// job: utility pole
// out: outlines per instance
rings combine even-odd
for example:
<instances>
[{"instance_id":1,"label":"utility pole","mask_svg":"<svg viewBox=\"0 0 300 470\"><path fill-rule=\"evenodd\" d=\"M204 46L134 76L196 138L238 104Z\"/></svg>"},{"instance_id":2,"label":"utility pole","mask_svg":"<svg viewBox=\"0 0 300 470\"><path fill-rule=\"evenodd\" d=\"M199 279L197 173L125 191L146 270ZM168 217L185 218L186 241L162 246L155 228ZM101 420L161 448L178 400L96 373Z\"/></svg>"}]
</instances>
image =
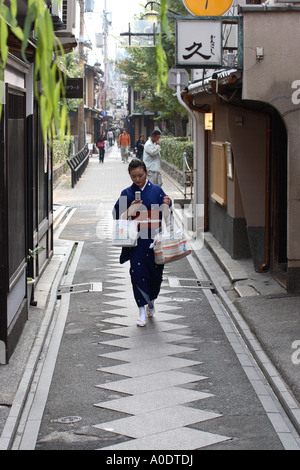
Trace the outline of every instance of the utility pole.
<instances>
[{"instance_id":1,"label":"utility pole","mask_svg":"<svg viewBox=\"0 0 300 470\"><path fill-rule=\"evenodd\" d=\"M80 23L79 46L79 65L82 70L83 78L84 81L84 0L79 0L80 4ZM84 111L84 96L79 104L78 109L78 152L84 147L85 143L85 132Z\"/></svg>"},{"instance_id":2,"label":"utility pole","mask_svg":"<svg viewBox=\"0 0 300 470\"><path fill-rule=\"evenodd\" d=\"M108 83L108 49L107 45L108 37L108 30L109 22L107 18L106 4L106 0L104 0L103 22L103 42L104 48L103 46L104 62L104 85L102 91L101 89L100 98L100 103L102 103L102 106L105 111L106 109L106 91Z\"/></svg>"}]
</instances>

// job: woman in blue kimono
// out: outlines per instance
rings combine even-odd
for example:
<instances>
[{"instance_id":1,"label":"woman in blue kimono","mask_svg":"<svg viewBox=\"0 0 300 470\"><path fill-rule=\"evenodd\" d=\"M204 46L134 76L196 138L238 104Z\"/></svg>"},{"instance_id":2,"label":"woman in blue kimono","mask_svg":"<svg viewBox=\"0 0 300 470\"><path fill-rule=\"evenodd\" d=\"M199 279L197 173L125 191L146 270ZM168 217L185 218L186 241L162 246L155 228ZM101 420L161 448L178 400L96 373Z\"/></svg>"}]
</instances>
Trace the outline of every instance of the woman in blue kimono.
<instances>
[{"instance_id":1,"label":"woman in blue kimono","mask_svg":"<svg viewBox=\"0 0 300 470\"><path fill-rule=\"evenodd\" d=\"M171 199L164 192L160 186L151 183L147 178L147 169L143 161L134 158L129 164L128 168L129 174L133 182L131 186L122 191L120 197L115 205L113 214L116 219L122 218L126 219L130 218L138 220L139 235L137 246L130 248L122 248L120 259L121 264L130 261L130 273L134 297L139 310L139 316L137 320L137 326L146 326L146 316L152 317L155 312L154 301L158 296L162 280L163 268L165 266L156 264L154 258L154 251L150 246L157 231L161 224L162 215L168 216L171 203ZM135 192L139 191L141 196L139 200L136 200Z\"/></svg>"}]
</instances>

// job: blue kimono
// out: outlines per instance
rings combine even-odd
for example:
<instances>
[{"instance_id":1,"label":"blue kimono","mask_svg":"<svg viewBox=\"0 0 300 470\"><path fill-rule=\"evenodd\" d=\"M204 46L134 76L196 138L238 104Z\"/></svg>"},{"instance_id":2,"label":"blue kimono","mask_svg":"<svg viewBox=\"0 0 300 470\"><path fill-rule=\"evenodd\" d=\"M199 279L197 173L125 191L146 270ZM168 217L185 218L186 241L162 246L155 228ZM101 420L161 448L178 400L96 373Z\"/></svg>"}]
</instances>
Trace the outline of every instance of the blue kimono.
<instances>
[{"instance_id":1,"label":"blue kimono","mask_svg":"<svg viewBox=\"0 0 300 470\"><path fill-rule=\"evenodd\" d=\"M114 207L114 218L118 219L128 208L135 198L135 191L141 191L141 195L142 205L136 216L139 226L139 237L136 247L128 248L122 248L120 259L120 263L122 264L129 260L130 262L130 273L134 296L137 306L142 307L147 303L151 309L153 305L151 301L157 298L159 293L162 280L162 275L164 266L155 264L153 249L149 247L153 241L154 236L160 225L162 217L163 199L166 195L160 186L153 184L148 179L143 190L133 183L131 186L123 190L120 197Z\"/></svg>"}]
</instances>

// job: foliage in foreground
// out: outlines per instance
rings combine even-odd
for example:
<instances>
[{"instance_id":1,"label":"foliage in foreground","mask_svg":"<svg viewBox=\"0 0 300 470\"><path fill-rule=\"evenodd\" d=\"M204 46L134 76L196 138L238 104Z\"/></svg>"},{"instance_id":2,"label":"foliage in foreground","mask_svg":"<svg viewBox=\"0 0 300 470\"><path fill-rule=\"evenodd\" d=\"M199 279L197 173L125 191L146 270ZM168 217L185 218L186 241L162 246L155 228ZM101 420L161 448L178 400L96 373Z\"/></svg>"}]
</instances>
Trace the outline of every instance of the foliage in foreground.
<instances>
[{"instance_id":1,"label":"foliage in foreground","mask_svg":"<svg viewBox=\"0 0 300 470\"><path fill-rule=\"evenodd\" d=\"M123 77L122 81L134 90L138 92L139 96L136 102L136 109L132 112L141 112L150 111L156 114L158 120L170 120L176 136L183 135L182 120L188 118L188 113L180 104L173 90L167 85L166 81L169 69L173 68L175 61L175 44L174 33L175 23L174 16L168 17L168 10L163 7L163 3L167 6L169 3L181 13L183 8L181 1L175 0L174 2L161 2L162 7L160 11L161 31L159 38L159 44L155 47L131 47L127 48L127 56L121 61L117 65Z\"/></svg>"},{"instance_id":2,"label":"foliage in foreground","mask_svg":"<svg viewBox=\"0 0 300 470\"><path fill-rule=\"evenodd\" d=\"M56 57L64 58L64 52L60 42L56 37L53 28L52 18L50 13L44 0L28 0L26 17L22 29L17 21L17 0L10 0L10 4L4 4L4 0L0 0L0 80L4 82L4 71L6 66L9 48L7 43L10 31L19 39L21 46L21 53L24 61L27 62L26 53L29 37L33 30L36 44L34 64L34 83L35 95L40 107L41 127L44 140L52 141L53 136L60 135L63 140L68 125L68 116L66 104L64 97L65 89L64 82L65 78L59 66L58 68ZM2 105L0 105L0 117L2 110ZM40 90L38 88L38 81L41 85Z\"/></svg>"}]
</instances>

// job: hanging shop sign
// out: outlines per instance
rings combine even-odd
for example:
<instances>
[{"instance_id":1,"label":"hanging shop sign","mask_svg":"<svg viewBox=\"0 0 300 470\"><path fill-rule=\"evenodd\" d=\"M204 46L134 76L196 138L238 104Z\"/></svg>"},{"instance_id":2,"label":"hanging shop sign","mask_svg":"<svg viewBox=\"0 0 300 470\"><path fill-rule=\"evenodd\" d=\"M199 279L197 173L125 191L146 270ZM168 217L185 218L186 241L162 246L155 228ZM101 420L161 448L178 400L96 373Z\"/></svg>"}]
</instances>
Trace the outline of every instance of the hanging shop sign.
<instances>
[{"instance_id":1,"label":"hanging shop sign","mask_svg":"<svg viewBox=\"0 0 300 470\"><path fill-rule=\"evenodd\" d=\"M65 97L68 98L83 98L83 78L71 78L67 77L66 86L66 92Z\"/></svg>"},{"instance_id":2,"label":"hanging shop sign","mask_svg":"<svg viewBox=\"0 0 300 470\"><path fill-rule=\"evenodd\" d=\"M187 68L207 68L222 67L222 25L221 21L197 20L181 19L176 21L176 66L181 66Z\"/></svg>"},{"instance_id":3,"label":"hanging shop sign","mask_svg":"<svg viewBox=\"0 0 300 470\"><path fill-rule=\"evenodd\" d=\"M190 13L199 16L219 16L223 15L227 11L228 11L232 4L232 0L182 0L184 5Z\"/></svg>"}]
</instances>

